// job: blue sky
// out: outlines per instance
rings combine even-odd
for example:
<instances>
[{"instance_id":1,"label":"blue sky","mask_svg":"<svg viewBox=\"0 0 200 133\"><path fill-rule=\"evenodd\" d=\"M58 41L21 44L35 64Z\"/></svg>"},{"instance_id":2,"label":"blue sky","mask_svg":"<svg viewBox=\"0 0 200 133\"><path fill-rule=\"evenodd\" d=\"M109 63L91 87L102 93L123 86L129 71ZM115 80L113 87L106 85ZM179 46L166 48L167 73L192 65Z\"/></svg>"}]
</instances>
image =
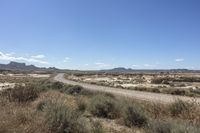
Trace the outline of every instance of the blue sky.
<instances>
[{"instance_id":1,"label":"blue sky","mask_svg":"<svg viewBox=\"0 0 200 133\"><path fill-rule=\"evenodd\" d=\"M54 66L59 68L80 69L104 69L116 67L124 67L138 69L164 69L179 68L200 69L200 4L200 0L0 0L0 63L6 63L12 60L45 67Z\"/></svg>"}]
</instances>

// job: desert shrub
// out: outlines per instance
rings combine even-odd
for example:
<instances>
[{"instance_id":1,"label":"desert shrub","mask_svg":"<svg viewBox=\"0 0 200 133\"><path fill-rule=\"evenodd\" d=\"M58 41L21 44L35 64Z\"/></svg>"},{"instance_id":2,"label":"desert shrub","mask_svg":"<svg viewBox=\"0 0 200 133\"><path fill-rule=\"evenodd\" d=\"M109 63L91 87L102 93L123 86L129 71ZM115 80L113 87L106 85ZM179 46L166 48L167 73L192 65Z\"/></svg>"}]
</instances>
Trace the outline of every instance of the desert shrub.
<instances>
[{"instance_id":1,"label":"desert shrub","mask_svg":"<svg viewBox=\"0 0 200 133\"><path fill-rule=\"evenodd\" d=\"M86 101L82 98L77 98L76 102L77 101L78 110L84 112L86 110L87 106L87 105Z\"/></svg>"},{"instance_id":2,"label":"desert shrub","mask_svg":"<svg viewBox=\"0 0 200 133\"><path fill-rule=\"evenodd\" d=\"M18 123L22 124L26 124L32 121L32 117L34 116L33 110L31 110L27 108L21 108L16 110L15 118Z\"/></svg>"},{"instance_id":3,"label":"desert shrub","mask_svg":"<svg viewBox=\"0 0 200 133\"><path fill-rule=\"evenodd\" d=\"M73 86L71 87L66 91L70 94L74 94L72 95L77 94L81 93L82 89L83 91L83 87L79 86L75 85L77 86Z\"/></svg>"},{"instance_id":4,"label":"desert shrub","mask_svg":"<svg viewBox=\"0 0 200 133\"><path fill-rule=\"evenodd\" d=\"M92 91L84 89L80 92L80 95L89 96L90 97L96 95L96 92L94 91Z\"/></svg>"},{"instance_id":5,"label":"desert shrub","mask_svg":"<svg viewBox=\"0 0 200 133\"><path fill-rule=\"evenodd\" d=\"M156 78L152 79L151 83L156 84L161 84L162 83L164 79L162 78Z\"/></svg>"},{"instance_id":6,"label":"desert shrub","mask_svg":"<svg viewBox=\"0 0 200 133\"><path fill-rule=\"evenodd\" d=\"M52 84L52 88L56 90L61 90L64 86L64 84L60 82L55 82Z\"/></svg>"},{"instance_id":7,"label":"desert shrub","mask_svg":"<svg viewBox=\"0 0 200 133\"><path fill-rule=\"evenodd\" d=\"M154 122L153 120L146 130L147 133L199 133L200 131L198 127L194 127L190 125L187 123L178 122L172 121L165 122L160 120L155 120Z\"/></svg>"},{"instance_id":8,"label":"desert shrub","mask_svg":"<svg viewBox=\"0 0 200 133\"><path fill-rule=\"evenodd\" d=\"M105 132L102 125L99 121L95 121L97 122L93 122L92 129L92 133L104 133Z\"/></svg>"},{"instance_id":9,"label":"desert shrub","mask_svg":"<svg viewBox=\"0 0 200 133\"><path fill-rule=\"evenodd\" d=\"M169 85L171 83L167 80L163 80L162 83L163 84Z\"/></svg>"},{"instance_id":10,"label":"desert shrub","mask_svg":"<svg viewBox=\"0 0 200 133\"><path fill-rule=\"evenodd\" d=\"M65 105L61 102L55 101L57 102L54 102L50 101L46 107L45 109L46 117L45 117L47 125L51 131L51 132L58 133L87 133L88 131L84 124L85 123L81 117L79 113L74 110L73 110Z\"/></svg>"},{"instance_id":11,"label":"desert shrub","mask_svg":"<svg viewBox=\"0 0 200 133\"><path fill-rule=\"evenodd\" d=\"M113 119L118 117L119 115L119 111L120 113L116 100L110 97L110 96L100 94L95 96L91 99L89 110L90 108L90 110L92 114L98 117L108 118Z\"/></svg>"},{"instance_id":12,"label":"desert shrub","mask_svg":"<svg viewBox=\"0 0 200 133\"><path fill-rule=\"evenodd\" d=\"M181 123L177 124L172 123L173 125L173 127L172 132L175 133L200 133L200 129L197 127L192 126L188 124Z\"/></svg>"},{"instance_id":13,"label":"desert shrub","mask_svg":"<svg viewBox=\"0 0 200 133\"><path fill-rule=\"evenodd\" d=\"M193 105L191 103L182 101L180 100L178 100L176 101L170 105L169 106L169 110L172 116L177 117L181 115L182 113L186 113L190 112L190 108L191 109Z\"/></svg>"},{"instance_id":14,"label":"desert shrub","mask_svg":"<svg viewBox=\"0 0 200 133\"><path fill-rule=\"evenodd\" d=\"M36 109L39 111L43 111L46 105L47 105L47 101L41 101L37 104Z\"/></svg>"},{"instance_id":15,"label":"desert shrub","mask_svg":"<svg viewBox=\"0 0 200 133\"><path fill-rule=\"evenodd\" d=\"M168 116L169 114L169 112L167 110L167 105L159 104L157 102L153 103L154 102L150 103L146 103L143 105L141 106L143 106L145 111L147 111L150 116L155 119L160 118L162 118L164 116Z\"/></svg>"},{"instance_id":16,"label":"desert shrub","mask_svg":"<svg viewBox=\"0 0 200 133\"><path fill-rule=\"evenodd\" d=\"M41 81L37 83L37 85L38 87L41 92L47 91L51 89L52 89L52 85L53 83L48 80L41 80Z\"/></svg>"},{"instance_id":17,"label":"desert shrub","mask_svg":"<svg viewBox=\"0 0 200 133\"><path fill-rule=\"evenodd\" d=\"M160 89L156 88L152 88L151 91L157 93L161 93Z\"/></svg>"},{"instance_id":18,"label":"desert shrub","mask_svg":"<svg viewBox=\"0 0 200 133\"><path fill-rule=\"evenodd\" d=\"M67 93L72 94L74 90L75 92L75 88L78 88L76 87L77 86L67 85L61 82L55 82L51 84L51 88L52 90L56 90L62 93Z\"/></svg>"},{"instance_id":19,"label":"desert shrub","mask_svg":"<svg viewBox=\"0 0 200 133\"><path fill-rule=\"evenodd\" d=\"M170 94L175 95L186 95L187 92L185 90L181 89L171 89Z\"/></svg>"},{"instance_id":20,"label":"desert shrub","mask_svg":"<svg viewBox=\"0 0 200 133\"><path fill-rule=\"evenodd\" d=\"M19 85L12 89L7 89L2 92L4 96L6 96L10 101L19 102L26 102L33 101L38 97L39 93L38 87L37 89L36 86L32 84L28 84L24 86L20 85Z\"/></svg>"},{"instance_id":21,"label":"desert shrub","mask_svg":"<svg viewBox=\"0 0 200 133\"><path fill-rule=\"evenodd\" d=\"M145 87L135 87L134 89L138 91L148 91L149 88Z\"/></svg>"},{"instance_id":22,"label":"desert shrub","mask_svg":"<svg viewBox=\"0 0 200 133\"><path fill-rule=\"evenodd\" d=\"M105 95L103 96L109 97L113 99L115 99L115 97L112 93L102 92L96 92L96 95Z\"/></svg>"},{"instance_id":23,"label":"desert shrub","mask_svg":"<svg viewBox=\"0 0 200 133\"><path fill-rule=\"evenodd\" d=\"M162 77L158 78L156 78L152 79L151 83L156 84L170 84L170 81L174 81L174 79L167 77L160 78Z\"/></svg>"},{"instance_id":24,"label":"desert shrub","mask_svg":"<svg viewBox=\"0 0 200 133\"><path fill-rule=\"evenodd\" d=\"M125 107L123 114L123 120L125 125L129 127L134 127L132 126L140 127L144 127L148 122L148 118L144 111L138 106L136 105L127 105L127 107Z\"/></svg>"},{"instance_id":25,"label":"desert shrub","mask_svg":"<svg viewBox=\"0 0 200 133\"><path fill-rule=\"evenodd\" d=\"M200 78L198 77L179 77L181 78L177 80L180 82L200 82Z\"/></svg>"},{"instance_id":26,"label":"desert shrub","mask_svg":"<svg viewBox=\"0 0 200 133\"><path fill-rule=\"evenodd\" d=\"M190 92L194 94L200 95L200 89L198 88L196 89L190 89Z\"/></svg>"},{"instance_id":27,"label":"desert shrub","mask_svg":"<svg viewBox=\"0 0 200 133\"><path fill-rule=\"evenodd\" d=\"M147 130L148 132L149 133L172 133L172 125L170 123L161 121L154 121L156 122L152 122Z\"/></svg>"}]
</instances>

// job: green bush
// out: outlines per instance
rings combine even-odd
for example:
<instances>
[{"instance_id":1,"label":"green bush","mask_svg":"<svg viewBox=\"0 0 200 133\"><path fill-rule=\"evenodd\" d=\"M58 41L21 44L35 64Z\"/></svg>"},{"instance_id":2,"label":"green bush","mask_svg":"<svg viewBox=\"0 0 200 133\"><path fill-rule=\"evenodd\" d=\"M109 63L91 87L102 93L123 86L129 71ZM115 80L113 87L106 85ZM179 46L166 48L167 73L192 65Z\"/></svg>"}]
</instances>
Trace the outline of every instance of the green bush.
<instances>
[{"instance_id":1,"label":"green bush","mask_svg":"<svg viewBox=\"0 0 200 133\"><path fill-rule=\"evenodd\" d=\"M136 105L127 105L127 107L125 107L123 114L123 120L125 125L129 127L134 127L132 126L141 127L147 126L146 125L148 122L148 118L144 111L138 106Z\"/></svg>"},{"instance_id":2,"label":"green bush","mask_svg":"<svg viewBox=\"0 0 200 133\"><path fill-rule=\"evenodd\" d=\"M117 104L116 100L110 97L110 96L100 94L95 96L91 99L90 106L90 110L93 115L99 117L108 118L113 119L118 117L120 112Z\"/></svg>"}]
</instances>

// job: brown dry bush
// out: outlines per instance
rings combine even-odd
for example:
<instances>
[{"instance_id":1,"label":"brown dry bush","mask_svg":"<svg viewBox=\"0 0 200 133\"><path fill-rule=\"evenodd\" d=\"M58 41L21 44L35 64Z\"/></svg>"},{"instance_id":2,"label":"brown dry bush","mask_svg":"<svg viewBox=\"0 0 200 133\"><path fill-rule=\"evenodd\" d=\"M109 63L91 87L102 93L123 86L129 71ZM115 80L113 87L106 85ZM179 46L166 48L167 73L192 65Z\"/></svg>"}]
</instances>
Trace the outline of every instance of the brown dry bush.
<instances>
[{"instance_id":1,"label":"brown dry bush","mask_svg":"<svg viewBox=\"0 0 200 133\"><path fill-rule=\"evenodd\" d=\"M7 89L2 92L1 91L1 95L8 98L10 100L8 101L14 102L18 102L20 103L33 101L37 98L39 94L39 90L38 89L35 85L31 84L28 84L24 86L20 85L19 85L12 89Z\"/></svg>"},{"instance_id":2,"label":"brown dry bush","mask_svg":"<svg viewBox=\"0 0 200 133\"><path fill-rule=\"evenodd\" d=\"M143 127L147 125L149 119L144 110L140 107L135 104L135 105L133 104L129 104L131 105L127 105L123 111L123 117L122 115L124 123L124 124L129 127L139 127L139 128Z\"/></svg>"},{"instance_id":3,"label":"brown dry bush","mask_svg":"<svg viewBox=\"0 0 200 133\"><path fill-rule=\"evenodd\" d=\"M99 117L108 118L112 119L117 118L120 116L120 110L117 103L115 99L107 95L104 95L101 94L94 96L91 100L89 108L90 112L95 116Z\"/></svg>"},{"instance_id":4,"label":"brown dry bush","mask_svg":"<svg viewBox=\"0 0 200 133\"><path fill-rule=\"evenodd\" d=\"M60 99L54 100L56 99L48 101L44 108L45 118L46 123L49 128L51 132L56 133L87 133L88 131L89 130L85 127L87 126L83 124L87 123L83 121L85 121L77 111L65 105L65 104L62 99Z\"/></svg>"}]
</instances>

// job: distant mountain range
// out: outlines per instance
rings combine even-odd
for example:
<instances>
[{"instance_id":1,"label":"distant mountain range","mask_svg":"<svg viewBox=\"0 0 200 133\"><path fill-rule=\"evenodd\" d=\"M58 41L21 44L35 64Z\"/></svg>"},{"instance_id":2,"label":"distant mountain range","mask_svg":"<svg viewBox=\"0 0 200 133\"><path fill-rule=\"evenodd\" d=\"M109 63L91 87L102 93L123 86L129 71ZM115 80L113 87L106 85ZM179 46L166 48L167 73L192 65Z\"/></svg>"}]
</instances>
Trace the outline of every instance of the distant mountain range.
<instances>
[{"instance_id":1,"label":"distant mountain range","mask_svg":"<svg viewBox=\"0 0 200 133\"><path fill-rule=\"evenodd\" d=\"M0 64L0 70L6 70L17 71L15 70L22 71L53 71L58 70L60 69L52 68L45 68L37 67L33 65L27 65L24 63L22 63L14 62L13 61L8 64Z\"/></svg>"},{"instance_id":2,"label":"distant mountain range","mask_svg":"<svg viewBox=\"0 0 200 133\"><path fill-rule=\"evenodd\" d=\"M181 73L194 72L200 72L200 70L196 70L182 69L142 69L138 70L140 69L135 69L120 67L117 68L105 70L99 70L102 72L109 72L107 73L112 72L114 73L117 72L115 73L119 72L123 73L127 73L142 72L140 73L145 72L153 72L151 73L160 72L170 72L179 73L177 72Z\"/></svg>"},{"instance_id":3,"label":"distant mountain range","mask_svg":"<svg viewBox=\"0 0 200 133\"><path fill-rule=\"evenodd\" d=\"M67 72L65 71L70 72L68 71L73 72L71 71L76 72L80 72L82 71L70 70L66 70L58 69L54 67L46 68L37 67L33 65L27 65L24 63L23 63L13 62L13 61L8 64L0 64L0 70L6 70L17 71L15 70L22 71L50 71L63 72ZM109 70L86 71L84 72L98 72L115 73L132 73L141 72L139 73L145 72L149 72L153 73L158 72L174 72L174 73L178 72L182 73L191 72L200 72L200 70L195 70L181 69L177 69L163 70L165 69L161 70L161 69L159 70L155 69L157 70L151 69L153 70L143 70L145 69L137 70L129 68L128 69L123 67L118 67L120 68L108 69Z\"/></svg>"}]
</instances>

